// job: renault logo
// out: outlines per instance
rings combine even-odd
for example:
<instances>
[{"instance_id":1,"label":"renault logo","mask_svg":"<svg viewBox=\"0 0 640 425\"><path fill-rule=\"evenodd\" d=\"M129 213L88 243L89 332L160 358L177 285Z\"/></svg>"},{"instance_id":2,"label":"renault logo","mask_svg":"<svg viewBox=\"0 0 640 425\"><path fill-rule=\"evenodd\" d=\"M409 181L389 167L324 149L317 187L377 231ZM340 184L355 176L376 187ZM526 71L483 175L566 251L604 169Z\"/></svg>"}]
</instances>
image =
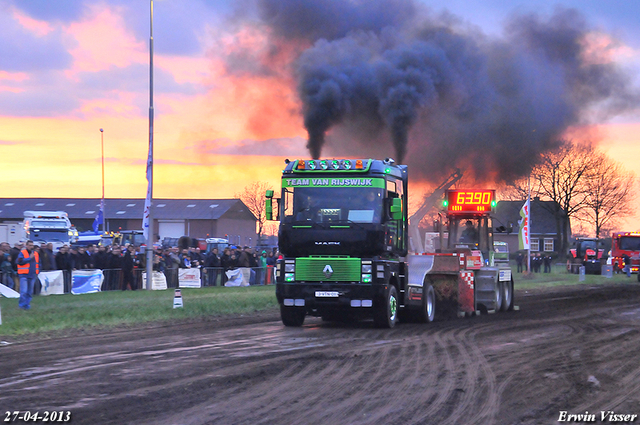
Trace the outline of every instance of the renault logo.
<instances>
[{"instance_id":1,"label":"renault logo","mask_svg":"<svg viewBox=\"0 0 640 425\"><path fill-rule=\"evenodd\" d=\"M323 270L323 272L326 278L330 278L333 273L333 270L329 264L327 264Z\"/></svg>"}]
</instances>

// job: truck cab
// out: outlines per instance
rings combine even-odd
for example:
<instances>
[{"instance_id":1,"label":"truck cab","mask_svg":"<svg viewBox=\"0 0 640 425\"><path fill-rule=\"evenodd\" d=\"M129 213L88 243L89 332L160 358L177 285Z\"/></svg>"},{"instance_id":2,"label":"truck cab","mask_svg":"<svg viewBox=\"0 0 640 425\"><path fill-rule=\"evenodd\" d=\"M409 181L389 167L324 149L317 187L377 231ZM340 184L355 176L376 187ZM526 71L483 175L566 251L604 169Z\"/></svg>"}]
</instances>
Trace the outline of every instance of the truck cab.
<instances>
[{"instance_id":1,"label":"truck cab","mask_svg":"<svg viewBox=\"0 0 640 425\"><path fill-rule=\"evenodd\" d=\"M281 198L277 200L277 217L280 222L278 237L280 251L283 257L278 263L276 271L276 293L285 325L301 325L306 314L333 318L341 310L352 305L364 307L352 312L373 316L377 324L383 326L388 323L386 299L390 290L389 279L396 281L403 272L399 259L407 254L407 166L395 164L393 160L353 159L331 160L299 160L287 162L283 172ZM273 193L267 192L267 217L272 217ZM392 323L395 323L396 306L394 306ZM397 294L397 282L392 290Z\"/></svg>"},{"instance_id":2,"label":"truck cab","mask_svg":"<svg viewBox=\"0 0 640 425\"><path fill-rule=\"evenodd\" d=\"M61 246L73 243L76 239L77 233L71 223L66 212L60 211L25 211L23 224L25 239L32 240L36 243L52 243L54 252L58 251Z\"/></svg>"},{"instance_id":3,"label":"truck cab","mask_svg":"<svg viewBox=\"0 0 640 425\"><path fill-rule=\"evenodd\" d=\"M611 252L610 257L615 273L624 270L624 255L628 256L631 262L631 273L638 273L640 266L640 232L612 232Z\"/></svg>"}]
</instances>

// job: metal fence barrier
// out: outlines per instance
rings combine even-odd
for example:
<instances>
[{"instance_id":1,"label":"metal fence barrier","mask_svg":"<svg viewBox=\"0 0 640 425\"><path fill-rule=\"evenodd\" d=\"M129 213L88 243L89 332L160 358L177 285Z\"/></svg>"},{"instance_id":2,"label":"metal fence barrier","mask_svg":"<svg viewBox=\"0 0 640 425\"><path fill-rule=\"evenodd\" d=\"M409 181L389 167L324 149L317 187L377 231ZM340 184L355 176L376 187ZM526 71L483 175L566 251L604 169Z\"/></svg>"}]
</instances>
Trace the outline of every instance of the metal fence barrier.
<instances>
[{"instance_id":1,"label":"metal fence barrier","mask_svg":"<svg viewBox=\"0 0 640 425\"><path fill-rule=\"evenodd\" d=\"M146 270L142 268L134 268L133 273L127 276L122 269L102 269L104 278L101 289L101 291L105 291L122 290L126 284L126 289L145 289L143 286L143 274ZM224 286L228 279L223 268L208 268L202 267L200 275L201 283L202 287L217 286ZM269 285L275 283L275 269L272 265L266 268L256 267L250 269L250 275L249 285ZM168 289L179 288L179 268L168 268L163 271L165 276ZM4 273L0 273L0 282L6 286L19 292L19 281L16 274ZM68 270L62 270L64 282L64 293L70 293L72 286L72 271ZM41 290L41 284L37 280L34 290L34 294L40 294Z\"/></svg>"}]
</instances>

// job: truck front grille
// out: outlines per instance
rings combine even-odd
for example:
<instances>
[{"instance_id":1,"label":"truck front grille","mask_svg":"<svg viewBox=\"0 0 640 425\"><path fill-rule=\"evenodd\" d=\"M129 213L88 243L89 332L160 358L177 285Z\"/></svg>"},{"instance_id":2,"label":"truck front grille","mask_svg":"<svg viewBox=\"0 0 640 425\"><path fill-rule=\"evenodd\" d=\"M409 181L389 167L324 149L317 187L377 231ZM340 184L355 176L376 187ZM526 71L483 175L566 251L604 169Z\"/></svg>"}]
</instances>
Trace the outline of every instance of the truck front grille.
<instances>
[{"instance_id":1,"label":"truck front grille","mask_svg":"<svg viewBox=\"0 0 640 425\"><path fill-rule=\"evenodd\" d=\"M295 268L295 277L297 281L325 281L329 282L350 281L361 281L361 260L358 258L319 256L320 257L297 258Z\"/></svg>"}]
</instances>

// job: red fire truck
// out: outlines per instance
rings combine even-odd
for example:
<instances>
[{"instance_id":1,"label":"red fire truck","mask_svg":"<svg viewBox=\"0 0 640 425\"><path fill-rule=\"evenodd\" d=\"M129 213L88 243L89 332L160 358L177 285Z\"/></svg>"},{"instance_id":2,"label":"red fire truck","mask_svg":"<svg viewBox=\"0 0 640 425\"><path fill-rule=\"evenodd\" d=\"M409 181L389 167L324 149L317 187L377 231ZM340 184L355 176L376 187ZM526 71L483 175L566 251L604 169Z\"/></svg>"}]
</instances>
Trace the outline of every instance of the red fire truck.
<instances>
[{"instance_id":1,"label":"red fire truck","mask_svg":"<svg viewBox=\"0 0 640 425\"><path fill-rule=\"evenodd\" d=\"M612 235L611 262L615 272L622 271L624 267L624 256L625 254L631 258L632 273L638 273L640 266L640 232L614 232Z\"/></svg>"}]
</instances>

